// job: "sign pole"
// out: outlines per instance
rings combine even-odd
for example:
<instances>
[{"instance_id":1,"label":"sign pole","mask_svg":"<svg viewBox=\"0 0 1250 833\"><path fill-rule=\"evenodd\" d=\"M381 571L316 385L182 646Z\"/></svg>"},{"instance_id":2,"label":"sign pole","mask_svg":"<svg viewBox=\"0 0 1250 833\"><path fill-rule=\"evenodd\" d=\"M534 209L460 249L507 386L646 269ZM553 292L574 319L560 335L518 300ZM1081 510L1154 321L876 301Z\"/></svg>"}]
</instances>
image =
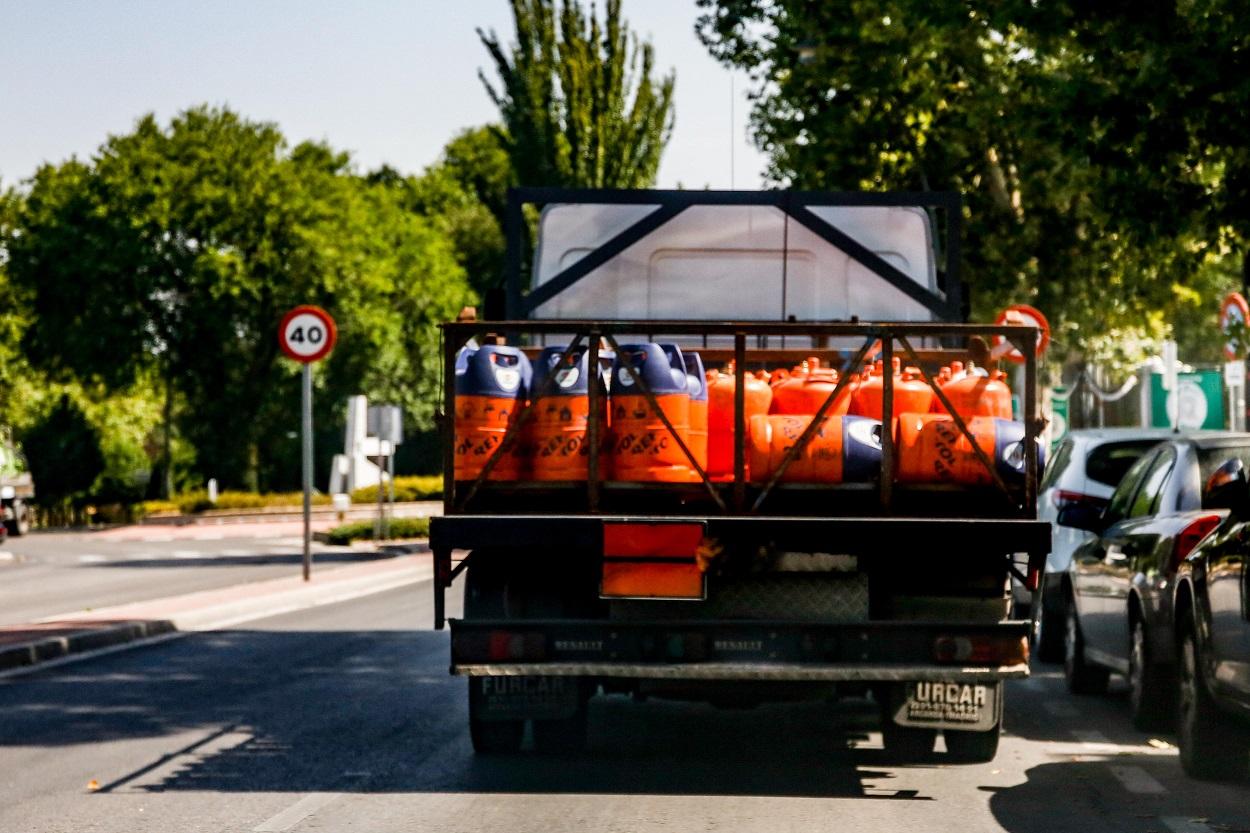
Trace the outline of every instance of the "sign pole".
<instances>
[{"instance_id":1,"label":"sign pole","mask_svg":"<svg viewBox=\"0 0 1250 833\"><path fill-rule=\"evenodd\" d=\"M302 570L304 582L310 581L312 560L311 545L311 511L313 474L312 363L325 358L332 350L337 338L337 330L332 317L323 309L309 305L301 305L289 311L280 322L278 330L279 347L287 357L301 364L301 456L303 503L303 537Z\"/></svg>"},{"instance_id":2,"label":"sign pole","mask_svg":"<svg viewBox=\"0 0 1250 833\"><path fill-rule=\"evenodd\" d=\"M313 476L313 430L312 407L312 376L310 363L305 363L302 368L302 473L303 495L303 581L310 581L312 560L311 547L311 499Z\"/></svg>"}]
</instances>

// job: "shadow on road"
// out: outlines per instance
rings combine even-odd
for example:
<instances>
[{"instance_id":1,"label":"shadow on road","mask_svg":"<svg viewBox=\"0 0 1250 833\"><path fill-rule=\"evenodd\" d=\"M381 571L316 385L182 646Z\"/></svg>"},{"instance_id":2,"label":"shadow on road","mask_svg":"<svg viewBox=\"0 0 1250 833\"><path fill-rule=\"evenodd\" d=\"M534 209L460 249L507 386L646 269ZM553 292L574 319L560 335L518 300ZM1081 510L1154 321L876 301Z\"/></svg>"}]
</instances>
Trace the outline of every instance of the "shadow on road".
<instances>
[{"instance_id":1,"label":"shadow on road","mask_svg":"<svg viewBox=\"0 0 1250 833\"><path fill-rule=\"evenodd\" d=\"M696 704L600 697L591 702L591 751L563 756L478 757L472 753L466 730L466 681L446 675L447 636L429 631L229 631L193 635L176 642L0 684L0 747L75 747L158 737L177 738L164 753L128 770L103 774L100 791L462 792L707 794L926 799L910 790L878 790L866 797L862 778L886 779L880 750L855 748L875 725L875 708L865 701L768 705L749 710L719 710Z\"/></svg>"}]
</instances>

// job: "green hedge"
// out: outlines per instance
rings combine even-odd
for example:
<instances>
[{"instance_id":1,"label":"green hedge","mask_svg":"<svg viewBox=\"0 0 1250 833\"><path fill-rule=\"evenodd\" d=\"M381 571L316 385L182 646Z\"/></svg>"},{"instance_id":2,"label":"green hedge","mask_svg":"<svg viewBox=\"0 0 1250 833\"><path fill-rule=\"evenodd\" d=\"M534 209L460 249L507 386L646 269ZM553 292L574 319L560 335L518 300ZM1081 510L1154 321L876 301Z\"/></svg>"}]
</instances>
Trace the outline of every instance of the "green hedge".
<instances>
[{"instance_id":1,"label":"green hedge","mask_svg":"<svg viewBox=\"0 0 1250 833\"><path fill-rule=\"evenodd\" d=\"M327 537L329 544L346 545L356 540L373 540L376 521L368 520L349 523L328 530ZM429 530L429 518L395 518L390 521L388 539L428 538Z\"/></svg>"},{"instance_id":2,"label":"green hedge","mask_svg":"<svg viewBox=\"0 0 1250 833\"><path fill-rule=\"evenodd\" d=\"M139 514L143 516L165 514L192 514L212 510L232 510L266 508L297 507L302 506L302 492L269 493L263 494L240 491L224 491L219 494L216 503L211 503L204 489L175 496L171 501L155 500L145 501L139 505ZM399 476L395 478L395 501L441 500L443 481L440 475L424 476ZM352 491L351 496L353 505L368 505L377 503L377 487L367 487ZM330 495L314 493L311 503L322 506L332 504Z\"/></svg>"}]
</instances>

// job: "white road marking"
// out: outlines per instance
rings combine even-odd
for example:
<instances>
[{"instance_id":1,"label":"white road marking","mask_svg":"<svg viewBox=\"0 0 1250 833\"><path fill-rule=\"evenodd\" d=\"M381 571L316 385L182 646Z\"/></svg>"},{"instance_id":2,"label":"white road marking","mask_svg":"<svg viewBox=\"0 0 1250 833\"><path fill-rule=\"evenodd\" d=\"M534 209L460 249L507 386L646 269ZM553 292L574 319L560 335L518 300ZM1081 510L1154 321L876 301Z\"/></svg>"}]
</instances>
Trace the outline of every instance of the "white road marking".
<instances>
[{"instance_id":1,"label":"white road marking","mask_svg":"<svg viewBox=\"0 0 1250 833\"><path fill-rule=\"evenodd\" d=\"M1048 701L1043 704L1043 709L1055 717L1075 717L1079 716L1079 710L1070 703L1062 700L1056 701Z\"/></svg>"},{"instance_id":2,"label":"white road marking","mask_svg":"<svg viewBox=\"0 0 1250 833\"><path fill-rule=\"evenodd\" d=\"M1210 833L1211 828L1205 823L1190 817L1182 816L1173 816L1160 818L1161 823L1173 833Z\"/></svg>"},{"instance_id":3,"label":"white road marking","mask_svg":"<svg viewBox=\"0 0 1250 833\"><path fill-rule=\"evenodd\" d=\"M169 554L175 559L187 559L200 558L205 556L204 552L193 550L174 550Z\"/></svg>"},{"instance_id":4,"label":"white road marking","mask_svg":"<svg viewBox=\"0 0 1250 833\"><path fill-rule=\"evenodd\" d=\"M15 554L9 551L0 551L0 562L5 562L16 561L16 557Z\"/></svg>"},{"instance_id":5,"label":"white road marking","mask_svg":"<svg viewBox=\"0 0 1250 833\"><path fill-rule=\"evenodd\" d=\"M310 793L289 807L252 829L258 833L270 833L274 831L287 831L330 803L341 797L341 793Z\"/></svg>"},{"instance_id":6,"label":"white road marking","mask_svg":"<svg viewBox=\"0 0 1250 833\"><path fill-rule=\"evenodd\" d=\"M1140 794L1162 794L1166 792L1166 788L1158 781L1140 767L1129 765L1111 765L1109 768L1111 772L1129 792Z\"/></svg>"},{"instance_id":7,"label":"white road marking","mask_svg":"<svg viewBox=\"0 0 1250 833\"><path fill-rule=\"evenodd\" d=\"M238 557L256 555L255 550L247 549L224 549L217 552L216 554L223 557Z\"/></svg>"},{"instance_id":8,"label":"white road marking","mask_svg":"<svg viewBox=\"0 0 1250 833\"><path fill-rule=\"evenodd\" d=\"M78 561L81 563L100 563L108 560L106 556L98 554L82 554L78 556Z\"/></svg>"},{"instance_id":9,"label":"white road marking","mask_svg":"<svg viewBox=\"0 0 1250 833\"><path fill-rule=\"evenodd\" d=\"M199 535L199 540L220 540L224 538L224 533L216 532L206 532Z\"/></svg>"}]
</instances>

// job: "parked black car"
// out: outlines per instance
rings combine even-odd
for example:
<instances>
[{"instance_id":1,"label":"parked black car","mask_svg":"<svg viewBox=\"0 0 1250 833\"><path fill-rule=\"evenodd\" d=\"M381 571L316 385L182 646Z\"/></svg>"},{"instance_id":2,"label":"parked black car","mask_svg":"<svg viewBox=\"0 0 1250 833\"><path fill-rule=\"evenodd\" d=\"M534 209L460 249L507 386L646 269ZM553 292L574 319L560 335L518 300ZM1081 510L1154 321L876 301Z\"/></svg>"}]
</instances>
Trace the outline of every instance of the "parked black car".
<instances>
[{"instance_id":1,"label":"parked black car","mask_svg":"<svg viewBox=\"0 0 1250 833\"><path fill-rule=\"evenodd\" d=\"M1112 671L1127 675L1131 688L1130 702L1134 724L1145 730L1168 725L1175 719L1176 657L1172 611L1173 589L1178 566L1193 548L1224 519L1228 511L1209 505L1202 486L1212 471L1228 458L1250 459L1250 433L1196 432L1176 435L1147 452L1129 469L1102 511L1082 504L1062 509L1057 523L1093 532L1097 535L1075 549L1065 582L1066 614L1064 646L1065 676L1073 693L1098 693L1105 690Z\"/></svg>"},{"instance_id":2,"label":"parked black car","mask_svg":"<svg viewBox=\"0 0 1250 833\"><path fill-rule=\"evenodd\" d=\"M1206 491L1208 504L1228 509L1227 518L1195 548L1178 570L1174 598L1176 650L1179 660L1179 739L1181 762L1186 772L1199 778L1236 779L1245 775L1250 754L1250 569L1250 486L1247 482L1247 458L1243 453L1219 465L1209 479Z\"/></svg>"}]
</instances>

